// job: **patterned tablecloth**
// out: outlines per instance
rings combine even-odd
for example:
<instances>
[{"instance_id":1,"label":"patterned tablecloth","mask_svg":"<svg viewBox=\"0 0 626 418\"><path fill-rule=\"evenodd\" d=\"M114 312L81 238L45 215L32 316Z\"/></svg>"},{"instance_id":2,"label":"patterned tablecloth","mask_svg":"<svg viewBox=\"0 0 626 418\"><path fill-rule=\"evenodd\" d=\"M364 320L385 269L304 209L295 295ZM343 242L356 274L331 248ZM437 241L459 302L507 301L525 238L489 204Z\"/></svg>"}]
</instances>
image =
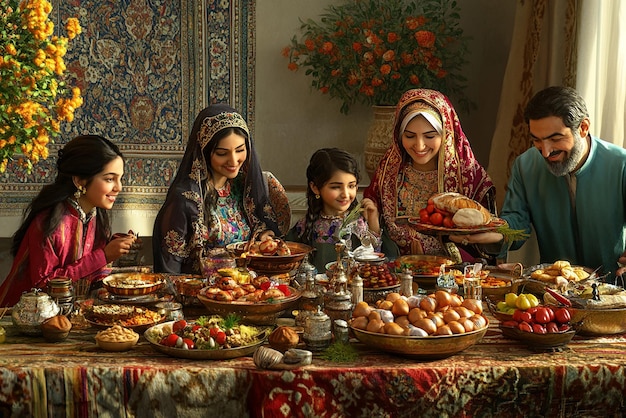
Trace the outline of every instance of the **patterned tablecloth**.
<instances>
[{"instance_id":1,"label":"patterned tablecloth","mask_svg":"<svg viewBox=\"0 0 626 418\"><path fill-rule=\"evenodd\" d=\"M626 335L588 339L577 337L563 350L554 352L534 352L502 336L493 317L488 333L481 342L457 355L441 360L423 362L377 352L355 342L359 359L351 364L331 363L315 357L312 365L289 371L271 371L256 369L251 357L220 361L175 359L156 352L143 338L131 351L120 353L105 352L95 346L94 337L96 330L72 330L69 340L59 343L48 343L39 337L20 336L5 318L2 322L7 331L7 341L0 345L0 417L87 416L110 417L384 417L540 417L601 417L626 415Z\"/></svg>"}]
</instances>

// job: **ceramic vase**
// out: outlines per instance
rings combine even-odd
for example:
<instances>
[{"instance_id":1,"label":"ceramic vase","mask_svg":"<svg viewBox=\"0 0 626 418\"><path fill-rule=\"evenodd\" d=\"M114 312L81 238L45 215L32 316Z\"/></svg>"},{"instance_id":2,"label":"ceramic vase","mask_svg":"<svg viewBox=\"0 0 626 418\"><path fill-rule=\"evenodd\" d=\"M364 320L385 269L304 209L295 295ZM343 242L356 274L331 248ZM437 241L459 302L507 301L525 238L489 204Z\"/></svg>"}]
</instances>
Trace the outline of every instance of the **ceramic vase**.
<instances>
[{"instance_id":1,"label":"ceramic vase","mask_svg":"<svg viewBox=\"0 0 626 418\"><path fill-rule=\"evenodd\" d=\"M389 146L393 138L393 129L396 106L373 106L373 118L370 124L367 135L364 151L365 167L366 171L371 179L378 166L379 162Z\"/></svg>"}]
</instances>

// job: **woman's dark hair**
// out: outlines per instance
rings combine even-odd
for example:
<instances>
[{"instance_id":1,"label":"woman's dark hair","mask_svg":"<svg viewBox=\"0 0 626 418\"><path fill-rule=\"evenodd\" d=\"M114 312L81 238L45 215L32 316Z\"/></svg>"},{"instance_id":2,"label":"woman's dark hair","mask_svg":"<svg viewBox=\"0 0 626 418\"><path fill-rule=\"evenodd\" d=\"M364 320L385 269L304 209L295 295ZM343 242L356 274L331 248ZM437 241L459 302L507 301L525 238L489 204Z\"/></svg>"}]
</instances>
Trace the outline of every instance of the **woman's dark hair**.
<instances>
[{"instance_id":1,"label":"woman's dark hair","mask_svg":"<svg viewBox=\"0 0 626 418\"><path fill-rule=\"evenodd\" d=\"M203 153L209 174L209 178L212 178L213 174L213 170L211 166L211 157L213 153L222 139L232 134L238 135L244 138L246 147L247 155L246 160L241 168L239 176L245 175L251 152L249 144L249 139L247 133L242 129L238 127L228 127L216 133L207 144L203 150ZM216 207L218 195L216 190L212 182L207 182L207 193L204 199L204 204L205 222L208 227L212 226L213 217L210 215Z\"/></svg>"},{"instance_id":2,"label":"woman's dark hair","mask_svg":"<svg viewBox=\"0 0 626 418\"><path fill-rule=\"evenodd\" d=\"M574 131L579 128L583 119L589 116L585 101L574 88L558 86L552 86L540 91L533 96L527 105L524 115L525 121L528 124L530 120L536 120L552 116L561 118L565 126Z\"/></svg>"},{"instance_id":3,"label":"woman's dark hair","mask_svg":"<svg viewBox=\"0 0 626 418\"><path fill-rule=\"evenodd\" d=\"M307 178L307 197L308 207L306 215L305 227L303 231L302 235L307 241L312 242L313 223L319 218L323 208L323 199L317 198L310 184L312 183L318 188L322 188L333 176L336 172L341 171L354 175L358 184L360 180L360 176L357 162L351 154L341 149L335 148L323 148L315 152L312 156L306 172ZM352 210L359 202L355 199L348 210Z\"/></svg>"},{"instance_id":4,"label":"woman's dark hair","mask_svg":"<svg viewBox=\"0 0 626 418\"><path fill-rule=\"evenodd\" d=\"M70 141L58 152L57 167L57 175L54 183L44 186L39 193L32 201L25 210L22 224L13 236L12 253L15 256L28 229L34 218L41 212L49 210L43 221L43 227L44 237L49 237L58 226L64 211L64 202L76 192L77 188L73 180L74 176L86 181L87 187L91 182L96 174L101 173L105 166L118 157L124 158L121 152L114 143L98 135L80 135ZM111 233L108 212L102 208L97 208L96 242L107 241Z\"/></svg>"}]
</instances>

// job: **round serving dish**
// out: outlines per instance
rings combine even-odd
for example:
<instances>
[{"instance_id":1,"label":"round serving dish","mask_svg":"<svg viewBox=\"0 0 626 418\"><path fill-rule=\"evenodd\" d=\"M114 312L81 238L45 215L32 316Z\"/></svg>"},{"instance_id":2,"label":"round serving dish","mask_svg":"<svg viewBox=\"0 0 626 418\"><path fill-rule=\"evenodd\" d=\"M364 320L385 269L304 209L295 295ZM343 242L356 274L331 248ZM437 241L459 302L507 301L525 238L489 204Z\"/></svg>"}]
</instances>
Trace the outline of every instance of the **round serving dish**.
<instances>
[{"instance_id":1,"label":"round serving dish","mask_svg":"<svg viewBox=\"0 0 626 418\"><path fill-rule=\"evenodd\" d=\"M570 312L571 318L570 322L578 334L589 336L596 336L620 334L626 334L626 308L610 309L589 309L567 308Z\"/></svg>"},{"instance_id":2,"label":"round serving dish","mask_svg":"<svg viewBox=\"0 0 626 418\"><path fill-rule=\"evenodd\" d=\"M513 315L502 312L497 309L496 304L489 296L483 298L484 302L485 301L492 316L497 319L501 322L505 322L511 320L512 320Z\"/></svg>"},{"instance_id":3,"label":"round serving dish","mask_svg":"<svg viewBox=\"0 0 626 418\"><path fill-rule=\"evenodd\" d=\"M442 265L450 266L454 264L453 260L442 256L430 255L407 255L396 258L395 264L399 266L406 264L411 266L413 277L413 281L418 284L419 288L427 290L435 290L437 283L437 279L439 275L440 266Z\"/></svg>"},{"instance_id":4,"label":"round serving dish","mask_svg":"<svg viewBox=\"0 0 626 418\"><path fill-rule=\"evenodd\" d=\"M363 288L363 300L367 303L372 305L379 300L385 299L388 294L395 292L399 292L401 285L397 283L396 285L378 288Z\"/></svg>"},{"instance_id":5,"label":"round serving dish","mask_svg":"<svg viewBox=\"0 0 626 418\"><path fill-rule=\"evenodd\" d=\"M146 295L158 291L165 283L164 277L160 274L154 273L131 272L125 273L118 273L107 276L102 281L103 286L112 294L123 296L135 296Z\"/></svg>"},{"instance_id":6,"label":"round serving dish","mask_svg":"<svg viewBox=\"0 0 626 418\"><path fill-rule=\"evenodd\" d=\"M187 349L165 346L159 343L154 336L159 334L159 329L165 327L171 329L174 321L159 324L154 326L144 332L144 336L154 349L172 357L189 359L206 360L220 360L231 359L244 356L251 355L258 347L264 343L271 329L269 327L261 329L258 341L252 344L240 347L232 348L223 348L210 350L198 349Z\"/></svg>"},{"instance_id":7,"label":"round serving dish","mask_svg":"<svg viewBox=\"0 0 626 418\"><path fill-rule=\"evenodd\" d=\"M411 336L401 336L377 333L350 327L356 338L364 344L382 351L418 359L428 360L445 358L458 353L479 342L485 334L488 328L488 323L484 328L466 333L462 334L421 337Z\"/></svg>"},{"instance_id":8,"label":"round serving dish","mask_svg":"<svg viewBox=\"0 0 626 418\"><path fill-rule=\"evenodd\" d=\"M293 287L289 287L290 295L284 298L269 301L257 302L246 301L242 302L238 301L219 301L208 298L201 292L196 296L210 314L216 314L224 317L230 314L235 314L241 317L243 321L253 324L268 325L273 325L278 317L286 311L290 311L296 308L299 300L301 296L301 292Z\"/></svg>"},{"instance_id":9,"label":"round serving dish","mask_svg":"<svg viewBox=\"0 0 626 418\"><path fill-rule=\"evenodd\" d=\"M106 351L117 352L127 351L137 344L139 337L139 333L132 339L121 341L115 341L105 340L101 339L96 336L96 342L97 346Z\"/></svg>"},{"instance_id":10,"label":"round serving dish","mask_svg":"<svg viewBox=\"0 0 626 418\"><path fill-rule=\"evenodd\" d=\"M288 273L298 268L306 255L313 251L313 248L305 244L289 241L284 241L292 254L283 256L275 255L270 256L246 254L245 257L247 263L247 267L259 274L264 275L271 275ZM244 248L247 243L243 242L228 244L227 249L232 251L238 256L242 256L244 252Z\"/></svg>"},{"instance_id":11,"label":"round serving dish","mask_svg":"<svg viewBox=\"0 0 626 418\"><path fill-rule=\"evenodd\" d=\"M486 278L481 278L481 286L484 301L487 297L494 301L504 300L506 294L512 292L513 283L515 279L514 275L511 272L502 270L490 270ZM505 283L502 285L498 284Z\"/></svg>"},{"instance_id":12,"label":"round serving dish","mask_svg":"<svg viewBox=\"0 0 626 418\"><path fill-rule=\"evenodd\" d=\"M501 325L500 328L504 336L508 338L520 341L526 345L529 349L538 350L548 350L565 346L569 343L577 331L572 329L568 331L553 333L539 334L530 332L526 332L514 327L507 327Z\"/></svg>"}]
</instances>

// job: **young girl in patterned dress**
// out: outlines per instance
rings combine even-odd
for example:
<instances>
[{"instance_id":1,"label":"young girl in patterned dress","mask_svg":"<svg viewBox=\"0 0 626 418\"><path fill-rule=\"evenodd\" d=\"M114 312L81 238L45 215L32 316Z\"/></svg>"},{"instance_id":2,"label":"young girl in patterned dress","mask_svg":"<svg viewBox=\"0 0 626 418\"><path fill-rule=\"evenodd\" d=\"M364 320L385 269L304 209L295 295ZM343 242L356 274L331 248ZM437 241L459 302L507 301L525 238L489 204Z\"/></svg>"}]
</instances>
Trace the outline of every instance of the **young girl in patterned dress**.
<instances>
[{"instance_id":1,"label":"young girl in patterned dress","mask_svg":"<svg viewBox=\"0 0 626 418\"><path fill-rule=\"evenodd\" d=\"M286 237L287 240L305 243L315 248L311 262L320 271L324 271L326 263L336 260L335 244L341 239L347 239L346 245L353 250L360 245L371 244L377 252L381 246L379 216L377 208L370 199L362 199L360 206L361 213L355 221L345 224L346 216L358 207L357 194L358 190L359 174L357 162L348 152L337 148L325 148L317 151L312 155L307 171L307 194L308 208L305 217L299 220Z\"/></svg>"}]
</instances>

